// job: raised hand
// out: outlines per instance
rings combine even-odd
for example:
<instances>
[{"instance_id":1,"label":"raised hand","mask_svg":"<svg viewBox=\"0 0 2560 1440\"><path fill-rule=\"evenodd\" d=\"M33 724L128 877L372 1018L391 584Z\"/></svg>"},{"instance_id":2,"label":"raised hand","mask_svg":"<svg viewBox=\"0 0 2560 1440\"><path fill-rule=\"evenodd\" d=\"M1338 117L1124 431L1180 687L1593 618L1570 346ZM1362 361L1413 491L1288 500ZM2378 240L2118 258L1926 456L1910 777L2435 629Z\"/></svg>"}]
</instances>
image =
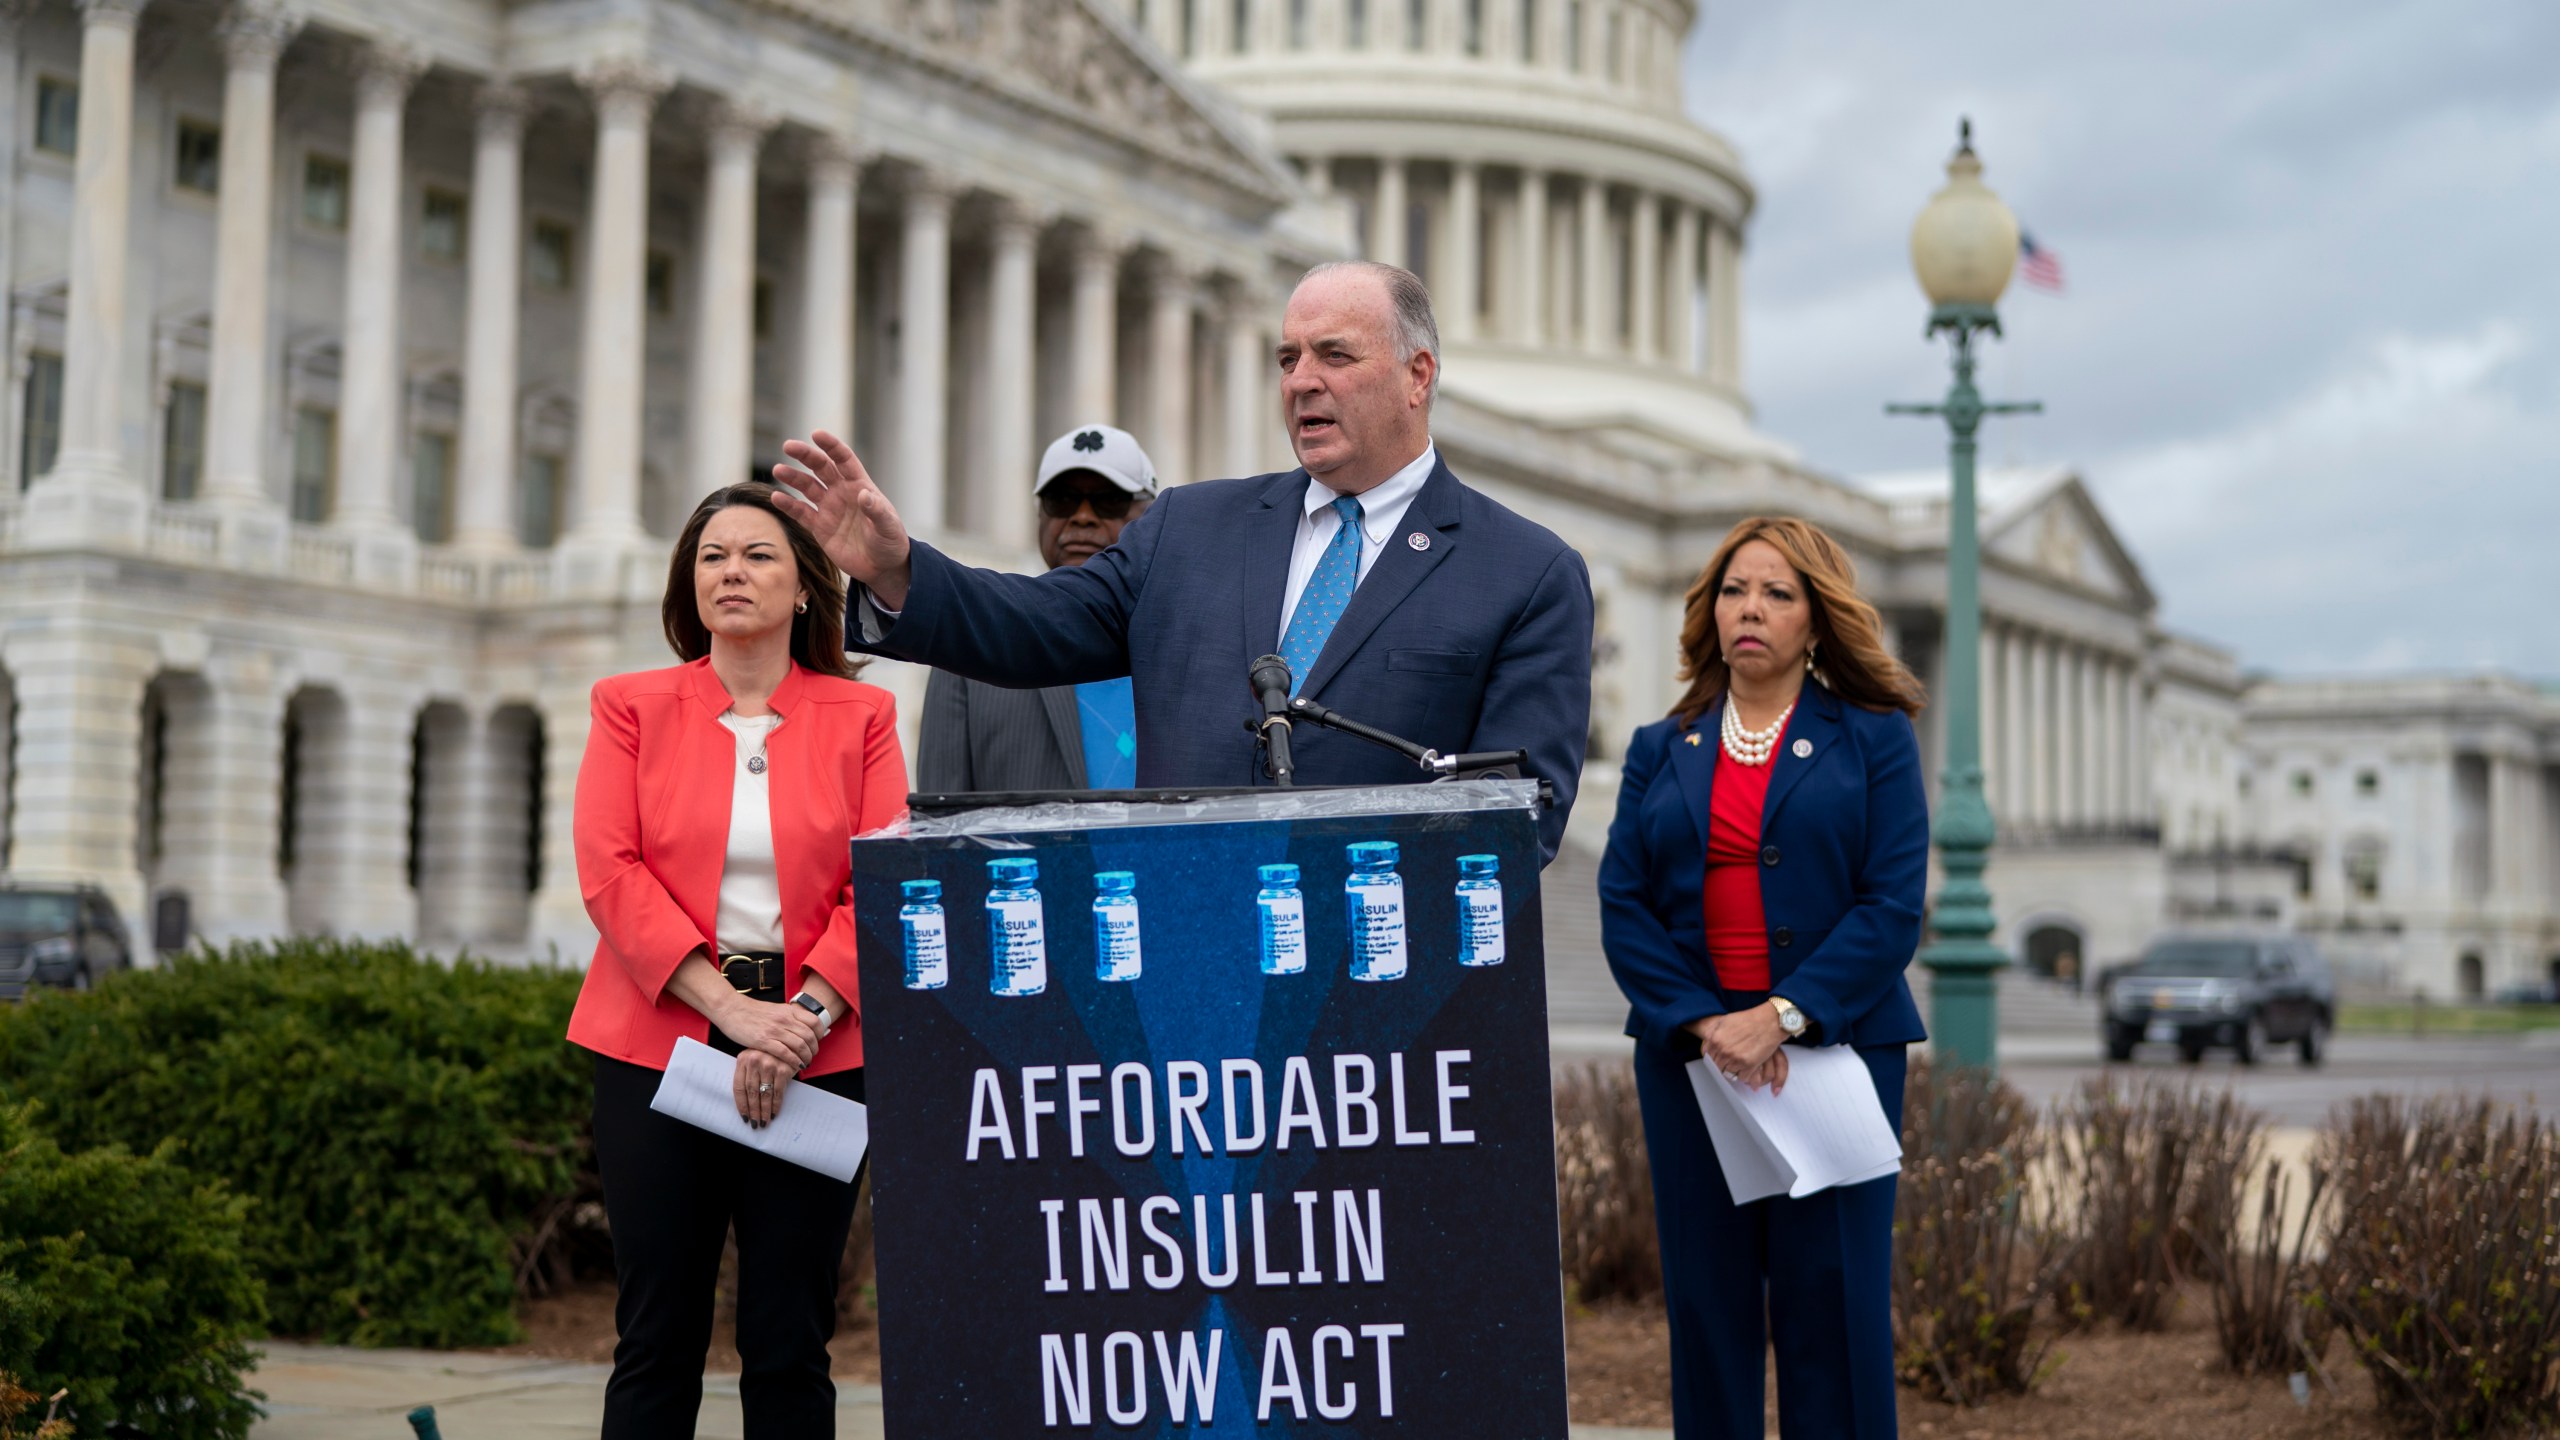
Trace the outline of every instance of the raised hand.
<instances>
[{"instance_id":1,"label":"raised hand","mask_svg":"<svg viewBox=\"0 0 2560 1440\"><path fill-rule=\"evenodd\" d=\"M881 608L902 610L911 578L909 537L897 512L846 443L822 429L805 441L786 440L783 451L800 469L778 463L772 472L777 483L800 492L801 499L787 492L777 497L780 507L809 529L835 564L854 580L868 588Z\"/></svg>"}]
</instances>

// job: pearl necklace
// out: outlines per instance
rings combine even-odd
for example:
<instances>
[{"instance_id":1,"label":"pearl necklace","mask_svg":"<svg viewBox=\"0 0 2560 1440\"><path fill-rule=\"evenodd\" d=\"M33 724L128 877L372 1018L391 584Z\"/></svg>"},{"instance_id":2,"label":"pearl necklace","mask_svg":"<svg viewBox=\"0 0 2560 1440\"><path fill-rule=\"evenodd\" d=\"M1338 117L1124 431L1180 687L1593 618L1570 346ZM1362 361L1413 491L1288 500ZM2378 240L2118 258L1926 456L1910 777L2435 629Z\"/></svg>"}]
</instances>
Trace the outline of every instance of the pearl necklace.
<instances>
[{"instance_id":1,"label":"pearl necklace","mask_svg":"<svg viewBox=\"0 0 2560 1440\"><path fill-rule=\"evenodd\" d=\"M1723 713L1721 743L1726 755L1739 764L1756 767L1768 763L1771 753L1794 708L1792 703L1764 730L1746 730L1738 719L1738 709L1728 697Z\"/></svg>"}]
</instances>

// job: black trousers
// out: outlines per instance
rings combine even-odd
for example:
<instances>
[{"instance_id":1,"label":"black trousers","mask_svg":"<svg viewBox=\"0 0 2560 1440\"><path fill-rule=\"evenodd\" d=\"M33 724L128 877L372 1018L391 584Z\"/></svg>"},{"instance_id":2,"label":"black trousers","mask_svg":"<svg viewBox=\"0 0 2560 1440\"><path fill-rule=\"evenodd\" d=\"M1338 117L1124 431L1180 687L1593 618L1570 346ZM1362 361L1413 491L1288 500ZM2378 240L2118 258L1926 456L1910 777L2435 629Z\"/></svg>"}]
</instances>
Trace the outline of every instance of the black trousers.
<instances>
[{"instance_id":1,"label":"black trousers","mask_svg":"<svg viewBox=\"0 0 2560 1440\"><path fill-rule=\"evenodd\" d=\"M595 1060L593 1125L619 1284L615 1366L605 1397L603 1440L689 1440L695 1432L724 1240L734 1225L739 1259L737 1325L744 1431L749 1440L799 1440L834 1436L835 1398L828 1357L842 1257L859 1187L756 1152L648 1109L663 1072L598 1055ZM854 1068L805 1082L857 1102L864 1098L863 1071Z\"/></svg>"}]
</instances>

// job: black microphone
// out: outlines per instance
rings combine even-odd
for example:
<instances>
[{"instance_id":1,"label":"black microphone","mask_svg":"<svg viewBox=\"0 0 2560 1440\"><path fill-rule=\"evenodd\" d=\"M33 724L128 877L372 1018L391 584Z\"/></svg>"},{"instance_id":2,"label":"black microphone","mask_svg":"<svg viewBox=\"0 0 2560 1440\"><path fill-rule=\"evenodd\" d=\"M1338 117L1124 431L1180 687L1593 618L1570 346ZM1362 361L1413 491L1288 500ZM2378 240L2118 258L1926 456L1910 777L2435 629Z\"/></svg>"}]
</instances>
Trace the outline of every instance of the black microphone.
<instances>
[{"instance_id":1,"label":"black microphone","mask_svg":"<svg viewBox=\"0 0 2560 1440\"><path fill-rule=\"evenodd\" d=\"M1262 737L1268 753L1267 770L1275 784L1293 785L1294 765L1290 749L1289 695L1294 681L1288 665L1279 655L1265 655L1252 662L1248 680L1264 719L1252 727Z\"/></svg>"}]
</instances>

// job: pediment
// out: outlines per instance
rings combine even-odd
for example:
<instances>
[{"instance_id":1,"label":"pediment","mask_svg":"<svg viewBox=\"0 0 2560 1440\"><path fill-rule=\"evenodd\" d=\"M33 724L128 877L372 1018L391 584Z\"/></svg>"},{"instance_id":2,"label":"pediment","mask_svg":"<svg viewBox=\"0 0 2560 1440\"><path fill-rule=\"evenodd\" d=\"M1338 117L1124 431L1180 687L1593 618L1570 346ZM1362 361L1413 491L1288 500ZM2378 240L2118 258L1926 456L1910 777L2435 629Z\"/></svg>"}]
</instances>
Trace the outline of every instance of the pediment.
<instances>
[{"instance_id":1,"label":"pediment","mask_svg":"<svg viewBox=\"0 0 2560 1440\"><path fill-rule=\"evenodd\" d=\"M871 15L909 41L980 75L1000 88L1036 96L1072 119L1086 121L1127 140L1266 193L1275 204L1286 200L1291 184L1280 164L1213 92L1191 80L1102 0L867 0Z\"/></svg>"},{"instance_id":2,"label":"pediment","mask_svg":"<svg viewBox=\"0 0 2560 1440\"><path fill-rule=\"evenodd\" d=\"M2135 608L2148 609L2156 602L2145 578L2080 480L2073 475L2022 497L2012 510L1993 519L1985 539L1986 549L2013 565Z\"/></svg>"}]
</instances>

